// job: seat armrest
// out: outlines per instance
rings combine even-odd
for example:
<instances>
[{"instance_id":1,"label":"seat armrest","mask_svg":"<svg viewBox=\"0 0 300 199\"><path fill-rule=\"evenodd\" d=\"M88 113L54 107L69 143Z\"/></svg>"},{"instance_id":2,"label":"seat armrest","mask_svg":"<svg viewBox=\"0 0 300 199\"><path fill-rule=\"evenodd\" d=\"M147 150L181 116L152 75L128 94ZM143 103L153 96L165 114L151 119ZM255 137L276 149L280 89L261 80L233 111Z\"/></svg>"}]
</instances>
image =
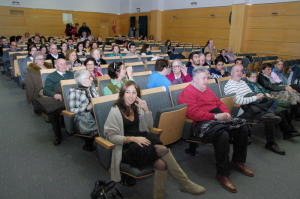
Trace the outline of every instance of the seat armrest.
<instances>
[{"instance_id":1,"label":"seat armrest","mask_svg":"<svg viewBox=\"0 0 300 199\"><path fill-rule=\"evenodd\" d=\"M69 112L71 111L64 110L60 113L63 115L70 117L75 117L75 113Z\"/></svg>"},{"instance_id":2,"label":"seat armrest","mask_svg":"<svg viewBox=\"0 0 300 199\"><path fill-rule=\"evenodd\" d=\"M163 130L158 128L151 128L149 129L151 133L158 134L162 134Z\"/></svg>"},{"instance_id":3,"label":"seat armrest","mask_svg":"<svg viewBox=\"0 0 300 199\"><path fill-rule=\"evenodd\" d=\"M101 137L96 137L95 139L96 143L100 144L102 146L107 149L112 149L116 146L114 144L107 140Z\"/></svg>"}]
</instances>

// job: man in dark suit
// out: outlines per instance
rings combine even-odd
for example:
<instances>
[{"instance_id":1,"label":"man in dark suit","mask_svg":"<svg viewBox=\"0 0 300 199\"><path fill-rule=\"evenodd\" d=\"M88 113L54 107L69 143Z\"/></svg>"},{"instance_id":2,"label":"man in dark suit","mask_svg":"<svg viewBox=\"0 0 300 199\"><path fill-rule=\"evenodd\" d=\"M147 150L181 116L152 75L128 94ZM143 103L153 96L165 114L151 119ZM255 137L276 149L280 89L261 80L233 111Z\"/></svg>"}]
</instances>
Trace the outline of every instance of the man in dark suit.
<instances>
[{"instance_id":1,"label":"man in dark suit","mask_svg":"<svg viewBox=\"0 0 300 199\"><path fill-rule=\"evenodd\" d=\"M60 58L65 58L63 54L59 53L58 54L58 50L56 44L51 44L50 47L49 52L51 53L47 54L46 59L46 60L50 60L52 61L52 65L55 66L55 60L59 59Z\"/></svg>"}]
</instances>

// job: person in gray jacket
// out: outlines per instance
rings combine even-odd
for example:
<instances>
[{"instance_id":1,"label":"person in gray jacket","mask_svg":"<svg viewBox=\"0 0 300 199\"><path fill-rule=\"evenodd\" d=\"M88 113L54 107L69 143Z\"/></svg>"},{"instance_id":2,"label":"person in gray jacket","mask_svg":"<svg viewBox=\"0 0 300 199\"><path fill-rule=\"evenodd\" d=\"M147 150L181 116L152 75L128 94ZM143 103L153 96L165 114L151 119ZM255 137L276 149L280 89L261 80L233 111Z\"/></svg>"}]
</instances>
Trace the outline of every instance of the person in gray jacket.
<instances>
[{"instance_id":1,"label":"person in gray jacket","mask_svg":"<svg viewBox=\"0 0 300 199\"><path fill-rule=\"evenodd\" d=\"M148 108L146 101L141 99L141 93L139 88L134 81L128 81L121 87L118 99L111 109L104 126L104 133L108 140L115 144L112 154L111 165L110 171L112 180L118 183L121 179L120 170L120 163L122 162L141 169L151 166L155 167L154 186L154 199L160 199L164 198L165 185L167 174L168 173L175 178L180 185L181 191L193 194L200 194L205 192L205 188L192 182L178 164L173 156L171 151L164 146L154 134L149 133L149 129L153 127L153 120L151 111Z\"/></svg>"}]
</instances>

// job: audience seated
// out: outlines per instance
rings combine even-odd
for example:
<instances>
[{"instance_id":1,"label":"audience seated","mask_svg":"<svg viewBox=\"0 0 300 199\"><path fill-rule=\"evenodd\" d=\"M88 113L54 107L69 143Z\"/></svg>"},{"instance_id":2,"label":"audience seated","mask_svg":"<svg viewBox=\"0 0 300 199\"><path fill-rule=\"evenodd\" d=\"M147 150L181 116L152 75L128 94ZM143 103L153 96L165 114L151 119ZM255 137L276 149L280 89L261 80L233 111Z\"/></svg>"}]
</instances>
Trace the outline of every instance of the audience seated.
<instances>
[{"instance_id":1,"label":"audience seated","mask_svg":"<svg viewBox=\"0 0 300 199\"><path fill-rule=\"evenodd\" d=\"M215 46L214 45L214 41L212 40L208 40L204 49L204 53L209 52L210 52L212 56L212 60L215 60L218 55L218 52Z\"/></svg>"},{"instance_id":2,"label":"audience seated","mask_svg":"<svg viewBox=\"0 0 300 199\"><path fill-rule=\"evenodd\" d=\"M172 69L172 72L166 76L171 82L173 84L179 84L188 82L192 81L192 79L188 73L187 74L187 69L185 65L183 65L181 61L177 59L173 61L172 61L171 65Z\"/></svg>"},{"instance_id":3,"label":"audience seated","mask_svg":"<svg viewBox=\"0 0 300 199\"><path fill-rule=\"evenodd\" d=\"M296 105L300 103L300 97L298 92L294 90L291 86L280 84L282 83L276 83L272 77L271 75L272 71L272 65L269 63L264 63L262 66L261 71L258 77L258 83L264 87L267 90L271 91L272 95L273 95L277 98L279 98L285 100L290 100L292 104L292 105Z\"/></svg>"},{"instance_id":4,"label":"audience seated","mask_svg":"<svg viewBox=\"0 0 300 199\"><path fill-rule=\"evenodd\" d=\"M46 45L41 45L39 49L40 52L46 57L48 53L48 49Z\"/></svg>"},{"instance_id":5,"label":"audience seated","mask_svg":"<svg viewBox=\"0 0 300 199\"><path fill-rule=\"evenodd\" d=\"M66 56L67 63L68 61L69 63L71 67L72 68L69 68L70 71L71 69L72 71L73 67L77 67L82 65L82 63L77 57L76 50L72 49L68 50L67 49Z\"/></svg>"},{"instance_id":6,"label":"audience seated","mask_svg":"<svg viewBox=\"0 0 300 199\"><path fill-rule=\"evenodd\" d=\"M7 77L10 77L11 75L11 71L9 67L11 66L9 54L9 52L14 52L21 51L21 49L19 49L16 41L11 41L9 47L9 48L5 53L4 52L2 57L4 64L4 70ZM3 45L4 47L6 44L6 39L2 39Z\"/></svg>"},{"instance_id":7,"label":"audience seated","mask_svg":"<svg viewBox=\"0 0 300 199\"><path fill-rule=\"evenodd\" d=\"M56 61L55 65L56 71L48 75L46 79L44 88L43 93L46 96L48 96L47 101L42 101L42 105L45 110L44 112L49 115L48 116L49 120L52 125L55 137L54 140L53 144L55 145L59 145L61 143L62 139L61 127L60 122L60 114L64 107L63 99L62 94L60 82L62 80L73 79L74 75L72 71L68 71L67 65L66 64L66 60L62 58L58 58ZM46 98L41 98L44 99Z\"/></svg>"},{"instance_id":8,"label":"audience seated","mask_svg":"<svg viewBox=\"0 0 300 199\"><path fill-rule=\"evenodd\" d=\"M213 61L212 58L212 54L210 52L206 52L205 55L205 64L202 66L208 66L215 65L214 59Z\"/></svg>"},{"instance_id":9,"label":"audience seated","mask_svg":"<svg viewBox=\"0 0 300 199\"><path fill-rule=\"evenodd\" d=\"M60 47L61 51L61 55L62 53L65 57L68 49L68 46L66 42L62 42Z\"/></svg>"},{"instance_id":10,"label":"audience seated","mask_svg":"<svg viewBox=\"0 0 300 199\"><path fill-rule=\"evenodd\" d=\"M229 59L226 55L226 50L224 49L222 49L220 55L215 59L221 60L224 62L222 63L228 64L230 60Z\"/></svg>"},{"instance_id":11,"label":"audience seated","mask_svg":"<svg viewBox=\"0 0 300 199\"><path fill-rule=\"evenodd\" d=\"M169 86L172 84L170 80L165 76L168 75L171 73L170 66L168 60L162 59L158 59L155 64L155 72L151 72L153 73L149 76L147 84L147 88L153 88L163 86L168 90L168 86Z\"/></svg>"},{"instance_id":12,"label":"audience seated","mask_svg":"<svg viewBox=\"0 0 300 199\"><path fill-rule=\"evenodd\" d=\"M96 61L97 66L99 67L103 64L107 64L107 63L103 58L102 60L101 50L99 49L93 49L91 52L91 57L93 57Z\"/></svg>"},{"instance_id":13,"label":"audience seated","mask_svg":"<svg viewBox=\"0 0 300 199\"><path fill-rule=\"evenodd\" d=\"M80 56L85 56L85 53L84 46L83 42L78 42L76 47L77 55Z\"/></svg>"},{"instance_id":14,"label":"audience seated","mask_svg":"<svg viewBox=\"0 0 300 199\"><path fill-rule=\"evenodd\" d=\"M93 83L93 81L90 77L90 72L86 70L80 70L75 72L74 77L77 84L77 88L71 88L69 92L69 98L68 100L70 111L76 114L74 119L76 128L80 134L84 135L91 136L91 138L85 138L85 144L83 147L84 150L91 151L96 150L93 144L94 140L94 136L98 135L96 122L94 118L92 110L93 106L91 102L91 98L94 98L99 96Z\"/></svg>"},{"instance_id":15,"label":"audience seated","mask_svg":"<svg viewBox=\"0 0 300 199\"><path fill-rule=\"evenodd\" d=\"M253 172L245 166L246 156L247 156L248 136L248 132L245 121L237 118L233 119L228 109L215 95L208 86L209 73L208 70L202 67L195 67L193 70L193 82L185 88L180 94L178 100L180 104L188 104L187 117L197 123L193 128L193 136L198 138L205 143L213 143L215 154L217 173L217 179L223 187L231 192L237 192L237 189L233 182L229 179L231 165L236 168L244 174L248 176L254 176ZM230 144L231 140L232 137L233 147L233 154L231 164L229 158ZM192 143L190 150L195 150L194 146Z\"/></svg>"},{"instance_id":16,"label":"audience seated","mask_svg":"<svg viewBox=\"0 0 300 199\"><path fill-rule=\"evenodd\" d=\"M229 59L229 63L234 63L234 61L235 61L237 57L236 56L233 52L232 48L230 47L228 47L226 51L226 57Z\"/></svg>"},{"instance_id":17,"label":"audience seated","mask_svg":"<svg viewBox=\"0 0 300 199\"><path fill-rule=\"evenodd\" d=\"M40 71L40 70L45 69L51 69L52 65L46 62L45 63L45 58L43 54L42 53L38 51L33 54L33 63L30 63L27 69L27 72L25 76L26 94L26 96L27 102L31 104L31 103L42 95L42 91L43 87Z\"/></svg>"},{"instance_id":18,"label":"audience seated","mask_svg":"<svg viewBox=\"0 0 300 199\"><path fill-rule=\"evenodd\" d=\"M153 128L153 121L152 114L147 105L146 101L141 99L141 93L139 87L132 81L128 81L121 87L119 97L117 101L111 109L104 126L104 133L108 140L116 145L113 150L112 155L111 169L110 170L112 180L118 182L121 180L120 163L123 162L137 168L142 169L153 165L155 169L154 182L154 189L153 198L160 199L164 198L165 187L167 174L170 174L180 186L181 191L193 194L201 194L205 192L205 188L192 182L178 164L173 156L171 151L161 143L159 139L153 134L149 133L149 128Z\"/></svg>"},{"instance_id":19,"label":"audience seated","mask_svg":"<svg viewBox=\"0 0 300 199\"><path fill-rule=\"evenodd\" d=\"M90 53L91 49L90 45L90 41L91 40L87 39L85 40L84 41L84 50L86 53Z\"/></svg>"},{"instance_id":20,"label":"audience seated","mask_svg":"<svg viewBox=\"0 0 300 199\"><path fill-rule=\"evenodd\" d=\"M199 54L199 52L193 52L191 53L190 53L189 57L189 61L187 65L188 70L188 74L192 77L193 73L192 72L194 68L194 67L203 66L204 66L205 62L205 55L203 54Z\"/></svg>"},{"instance_id":21,"label":"audience seated","mask_svg":"<svg viewBox=\"0 0 300 199\"><path fill-rule=\"evenodd\" d=\"M129 53L126 54L126 56L133 56L137 55L136 48L136 47L135 43L131 43L130 45L129 43Z\"/></svg>"},{"instance_id":22,"label":"audience seated","mask_svg":"<svg viewBox=\"0 0 300 199\"><path fill-rule=\"evenodd\" d=\"M87 58L84 62L84 66L86 67L86 71L87 69L90 73L91 80L92 78L95 83L97 81L97 77L101 76L103 75L101 71L101 67L99 71L97 68L96 62L94 58L90 57L91 58Z\"/></svg>"},{"instance_id":23,"label":"audience seated","mask_svg":"<svg viewBox=\"0 0 300 199\"><path fill-rule=\"evenodd\" d=\"M300 91L300 87L293 82L292 81L293 77L293 73L287 74L285 73L284 68L284 61L280 59L279 59L277 60L276 60L275 64L272 70L271 76L273 80L277 83L283 84L284 85L288 85L290 86L299 93Z\"/></svg>"},{"instance_id":24,"label":"audience seated","mask_svg":"<svg viewBox=\"0 0 300 199\"><path fill-rule=\"evenodd\" d=\"M279 123L279 125L283 131L284 138L289 138L294 136L293 131L293 127L287 121L287 116L284 114L280 114L281 117L275 115L274 113L276 110L277 106L271 98L268 100L263 93L258 93L252 91L245 81L242 80L243 71L243 67L239 65L235 65L232 69L231 73L232 77L226 84L224 89L225 95L235 94L235 103L242 105L238 113L239 117L252 120L255 119L263 121L265 128L266 143L265 147L270 150L281 155L285 155L285 152L281 149L275 141L274 131L275 133L275 125Z\"/></svg>"},{"instance_id":25,"label":"audience seated","mask_svg":"<svg viewBox=\"0 0 300 199\"><path fill-rule=\"evenodd\" d=\"M90 45L91 50L96 49L100 48L99 47L97 42L93 41L92 41Z\"/></svg>"},{"instance_id":26,"label":"audience seated","mask_svg":"<svg viewBox=\"0 0 300 199\"><path fill-rule=\"evenodd\" d=\"M151 48L149 44L143 44L142 49L141 47L140 55L151 55L154 53L151 52Z\"/></svg>"},{"instance_id":27,"label":"audience seated","mask_svg":"<svg viewBox=\"0 0 300 199\"><path fill-rule=\"evenodd\" d=\"M279 124L280 127L283 132L287 132L284 135L284 139L288 139L292 137L298 136L300 135L295 129L292 123L292 119L288 113L291 107L291 103L289 101L285 101L277 99L272 96L269 91L265 90L262 86L257 83L257 73L255 72L249 72L246 74L247 78L246 82L253 92L257 94L261 93L264 94L264 98L274 102L274 104L272 108L275 113L280 116L282 120Z\"/></svg>"},{"instance_id":28,"label":"audience seated","mask_svg":"<svg viewBox=\"0 0 300 199\"><path fill-rule=\"evenodd\" d=\"M125 65L121 62L112 62L108 67L108 74L111 79L110 81L104 89L103 91L104 95L109 95L119 93L119 91L122 85L129 80L133 80L132 74L133 70L131 66L125 67Z\"/></svg>"},{"instance_id":29,"label":"audience seated","mask_svg":"<svg viewBox=\"0 0 300 199\"><path fill-rule=\"evenodd\" d=\"M215 64L216 62L216 68L210 68L209 70L210 74L210 78L216 79L224 77L230 76L230 73L226 71L225 72L225 68L224 64L223 59L216 59Z\"/></svg>"},{"instance_id":30,"label":"audience seated","mask_svg":"<svg viewBox=\"0 0 300 199\"><path fill-rule=\"evenodd\" d=\"M70 50L75 49L74 43L72 42L74 42L72 38L67 38L67 41L68 49L72 49Z\"/></svg>"},{"instance_id":31,"label":"audience seated","mask_svg":"<svg viewBox=\"0 0 300 199\"><path fill-rule=\"evenodd\" d=\"M49 49L49 53L46 57L46 60L51 60L52 62L53 67L56 64L54 63L55 61L56 60L60 58L65 58L65 56L63 54L59 53L58 52L57 45L55 44L51 44Z\"/></svg>"},{"instance_id":32,"label":"audience seated","mask_svg":"<svg viewBox=\"0 0 300 199\"><path fill-rule=\"evenodd\" d=\"M120 53L120 49L119 45L116 44L112 46L112 54L109 54L108 57L121 56L122 58L122 54Z\"/></svg>"}]
</instances>

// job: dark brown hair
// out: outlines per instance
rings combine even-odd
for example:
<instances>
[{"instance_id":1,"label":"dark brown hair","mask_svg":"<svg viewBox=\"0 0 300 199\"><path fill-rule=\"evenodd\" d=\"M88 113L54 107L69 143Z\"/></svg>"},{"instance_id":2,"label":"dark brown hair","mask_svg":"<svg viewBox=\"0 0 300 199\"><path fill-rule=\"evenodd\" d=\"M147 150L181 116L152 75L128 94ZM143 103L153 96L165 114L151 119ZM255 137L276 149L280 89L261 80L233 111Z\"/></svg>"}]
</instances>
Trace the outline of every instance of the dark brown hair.
<instances>
[{"instance_id":1,"label":"dark brown hair","mask_svg":"<svg viewBox=\"0 0 300 199\"><path fill-rule=\"evenodd\" d=\"M161 71L165 68L168 68L169 67L169 63L168 60L164 59L158 59L155 64L155 71Z\"/></svg>"},{"instance_id":2,"label":"dark brown hair","mask_svg":"<svg viewBox=\"0 0 300 199\"><path fill-rule=\"evenodd\" d=\"M270 63L264 63L261 68L261 71L266 69L267 68L272 68L272 64Z\"/></svg>"},{"instance_id":3,"label":"dark brown hair","mask_svg":"<svg viewBox=\"0 0 300 199\"><path fill-rule=\"evenodd\" d=\"M108 69L108 74L111 79L115 79L118 78L117 72L120 72L121 68L121 66L124 64L121 62L111 62L113 63L109 64Z\"/></svg>"},{"instance_id":4,"label":"dark brown hair","mask_svg":"<svg viewBox=\"0 0 300 199\"><path fill-rule=\"evenodd\" d=\"M134 103L130 106L132 107L127 106L125 103L124 97L126 90L128 87L133 85L135 87L137 94L138 97L141 98L141 91L139 87L135 82L130 80L123 84L119 92L119 96L114 106L118 106L118 107L123 115L128 116L126 117L130 116L130 113L131 109L135 112L133 113L137 113L138 109L138 108Z\"/></svg>"}]
</instances>

